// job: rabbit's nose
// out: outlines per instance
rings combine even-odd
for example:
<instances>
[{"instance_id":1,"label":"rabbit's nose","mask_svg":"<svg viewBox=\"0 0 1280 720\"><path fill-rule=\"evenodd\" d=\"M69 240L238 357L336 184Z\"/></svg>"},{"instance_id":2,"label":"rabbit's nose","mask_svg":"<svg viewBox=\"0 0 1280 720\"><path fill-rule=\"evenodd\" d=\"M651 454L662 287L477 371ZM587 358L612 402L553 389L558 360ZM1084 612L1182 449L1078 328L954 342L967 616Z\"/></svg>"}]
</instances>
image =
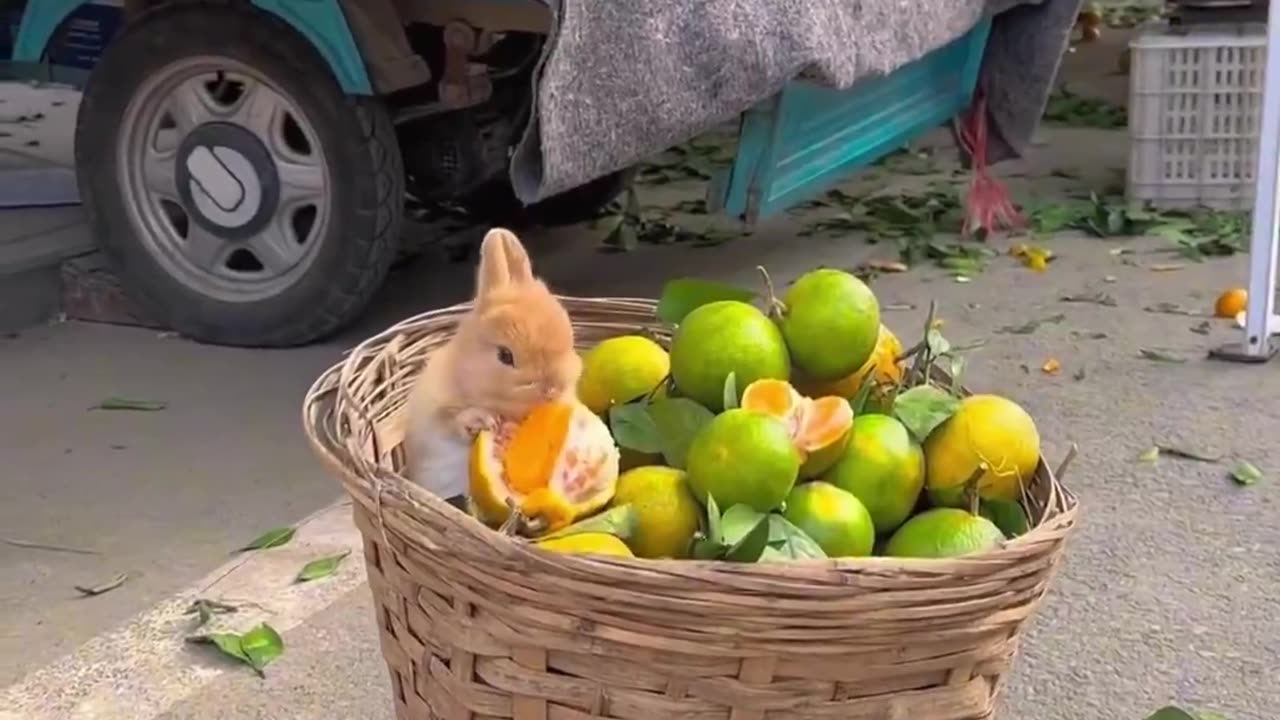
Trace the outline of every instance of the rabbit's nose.
<instances>
[{"instance_id":1,"label":"rabbit's nose","mask_svg":"<svg viewBox=\"0 0 1280 720\"><path fill-rule=\"evenodd\" d=\"M556 399L561 395L562 391L560 387L555 385L543 385L543 395L546 400L552 400Z\"/></svg>"}]
</instances>

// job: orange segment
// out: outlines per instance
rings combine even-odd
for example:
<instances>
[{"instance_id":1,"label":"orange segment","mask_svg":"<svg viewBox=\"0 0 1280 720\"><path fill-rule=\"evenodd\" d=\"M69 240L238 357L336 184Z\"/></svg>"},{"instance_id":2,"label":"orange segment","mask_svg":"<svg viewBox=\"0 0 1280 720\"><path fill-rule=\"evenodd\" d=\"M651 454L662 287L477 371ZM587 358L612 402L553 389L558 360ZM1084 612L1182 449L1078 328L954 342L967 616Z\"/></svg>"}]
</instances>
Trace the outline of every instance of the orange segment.
<instances>
[{"instance_id":1,"label":"orange segment","mask_svg":"<svg viewBox=\"0 0 1280 720\"><path fill-rule=\"evenodd\" d=\"M503 451L503 464L508 485L516 493L526 495L546 486L568 435L569 425L574 409L572 403L554 402L538 406L520 423Z\"/></svg>"},{"instance_id":2,"label":"orange segment","mask_svg":"<svg viewBox=\"0 0 1280 720\"><path fill-rule=\"evenodd\" d=\"M739 404L744 409L762 413L781 418L788 416L798 408L803 398L787 381L774 379L762 379L751 383L742 393Z\"/></svg>"},{"instance_id":3,"label":"orange segment","mask_svg":"<svg viewBox=\"0 0 1280 720\"><path fill-rule=\"evenodd\" d=\"M827 447L838 442L849 433L853 420L853 413L849 402L841 397L829 396L810 401L801 415L800 427L796 438L797 446L807 452L813 452Z\"/></svg>"},{"instance_id":4,"label":"orange segment","mask_svg":"<svg viewBox=\"0 0 1280 720\"><path fill-rule=\"evenodd\" d=\"M822 473L836 462L846 447L853 421L852 408L844 397L833 396L811 399L801 395L789 382L778 380L758 380L747 387L739 402L743 409L769 415L783 420L786 424L794 445L802 453L803 463L800 473L802 478L812 478Z\"/></svg>"}]
</instances>

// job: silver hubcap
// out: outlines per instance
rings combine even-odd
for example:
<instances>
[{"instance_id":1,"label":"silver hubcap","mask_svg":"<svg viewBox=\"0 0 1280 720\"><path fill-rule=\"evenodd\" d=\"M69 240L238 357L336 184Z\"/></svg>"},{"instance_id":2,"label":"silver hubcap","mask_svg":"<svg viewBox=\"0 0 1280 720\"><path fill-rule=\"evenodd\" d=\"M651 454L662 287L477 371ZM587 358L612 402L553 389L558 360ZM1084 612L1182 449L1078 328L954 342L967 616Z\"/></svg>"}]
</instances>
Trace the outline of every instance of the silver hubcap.
<instances>
[{"instance_id":1,"label":"silver hubcap","mask_svg":"<svg viewBox=\"0 0 1280 720\"><path fill-rule=\"evenodd\" d=\"M185 60L152 74L126 110L118 164L124 201L141 242L170 275L205 296L232 302L254 301L275 295L295 283L312 262L329 221L329 172L317 135L292 98L251 69L231 59L206 57Z\"/></svg>"}]
</instances>

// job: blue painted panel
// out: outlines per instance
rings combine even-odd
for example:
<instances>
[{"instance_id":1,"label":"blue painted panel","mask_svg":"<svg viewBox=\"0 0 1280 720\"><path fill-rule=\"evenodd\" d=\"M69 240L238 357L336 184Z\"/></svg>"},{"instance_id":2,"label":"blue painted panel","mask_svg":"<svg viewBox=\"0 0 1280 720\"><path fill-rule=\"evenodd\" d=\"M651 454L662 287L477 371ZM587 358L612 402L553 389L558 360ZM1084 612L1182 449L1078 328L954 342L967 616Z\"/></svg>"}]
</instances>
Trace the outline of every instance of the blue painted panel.
<instances>
[{"instance_id":1,"label":"blue painted panel","mask_svg":"<svg viewBox=\"0 0 1280 720\"><path fill-rule=\"evenodd\" d=\"M792 82L774 97L743 114L737 153L727 180L717 184L723 195L711 199L711 205L720 205L726 213L753 223L820 194L859 168L866 166L955 116L968 106L974 89L991 24L987 18L963 37L885 76L866 79L841 92L805 82Z\"/></svg>"},{"instance_id":2,"label":"blue painted panel","mask_svg":"<svg viewBox=\"0 0 1280 720\"><path fill-rule=\"evenodd\" d=\"M371 82L357 45L337 0L254 0L255 5L283 19L311 42L326 60L342 88L350 94L368 95L373 93ZM38 63L43 61L52 36L65 19L87 0L40 0L30 4L22 18L14 45L12 60L19 63Z\"/></svg>"}]
</instances>

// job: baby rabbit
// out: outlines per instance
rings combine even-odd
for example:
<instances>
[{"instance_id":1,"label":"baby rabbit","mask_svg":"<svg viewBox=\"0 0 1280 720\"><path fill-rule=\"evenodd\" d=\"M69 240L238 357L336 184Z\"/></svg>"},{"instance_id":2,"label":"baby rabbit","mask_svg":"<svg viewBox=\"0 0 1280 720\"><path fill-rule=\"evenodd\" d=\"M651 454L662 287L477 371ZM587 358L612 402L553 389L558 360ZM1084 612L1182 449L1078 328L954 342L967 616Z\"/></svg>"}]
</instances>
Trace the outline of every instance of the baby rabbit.
<instances>
[{"instance_id":1,"label":"baby rabbit","mask_svg":"<svg viewBox=\"0 0 1280 720\"><path fill-rule=\"evenodd\" d=\"M517 422L539 403L575 394L582 362L575 350L573 329L567 311L540 279L534 277L529 256L518 238L507 229L490 229L482 242L473 307L462 319L453 337L431 355L408 400L405 442L408 478L447 499L466 492L469 452L473 439L481 430L499 430L504 424Z\"/></svg>"}]
</instances>

